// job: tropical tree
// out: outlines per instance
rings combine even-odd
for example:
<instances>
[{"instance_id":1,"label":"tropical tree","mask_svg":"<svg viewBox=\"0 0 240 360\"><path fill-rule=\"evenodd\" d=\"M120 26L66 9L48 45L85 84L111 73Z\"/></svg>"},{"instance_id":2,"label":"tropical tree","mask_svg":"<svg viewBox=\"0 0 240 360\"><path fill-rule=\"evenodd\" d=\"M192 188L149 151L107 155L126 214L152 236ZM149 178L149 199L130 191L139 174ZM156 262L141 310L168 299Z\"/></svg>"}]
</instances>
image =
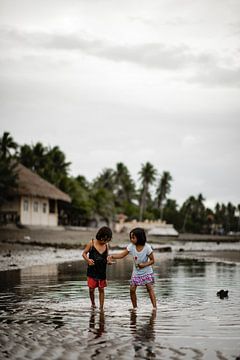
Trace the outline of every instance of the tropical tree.
<instances>
[{"instance_id":1,"label":"tropical tree","mask_svg":"<svg viewBox=\"0 0 240 360\"><path fill-rule=\"evenodd\" d=\"M204 226L207 222L207 216L203 202L205 200L202 195L203 194L199 194L196 199L194 196L190 196L183 204L180 210L181 213L183 217L183 223L181 231L185 232L186 231L190 231L196 233L198 233L203 232Z\"/></svg>"},{"instance_id":2,"label":"tropical tree","mask_svg":"<svg viewBox=\"0 0 240 360\"><path fill-rule=\"evenodd\" d=\"M126 207L128 208L130 207L126 204L131 204L136 195L135 190L135 185L131 177L127 167L122 163L121 162L116 164L116 169L114 172L114 176L115 198L116 206L120 208L120 211L122 211L126 214Z\"/></svg>"},{"instance_id":3,"label":"tropical tree","mask_svg":"<svg viewBox=\"0 0 240 360\"><path fill-rule=\"evenodd\" d=\"M101 188L109 191L113 193L115 188L114 179L114 173L113 169L109 168L107 168L102 171L102 172L93 182L93 186L96 190L97 187L98 189Z\"/></svg>"},{"instance_id":4,"label":"tropical tree","mask_svg":"<svg viewBox=\"0 0 240 360\"><path fill-rule=\"evenodd\" d=\"M25 144L21 146L20 147L18 158L19 162L25 166L29 169L33 171L35 171L35 166L36 168L35 162L35 158L32 147L30 145Z\"/></svg>"},{"instance_id":5,"label":"tropical tree","mask_svg":"<svg viewBox=\"0 0 240 360\"><path fill-rule=\"evenodd\" d=\"M97 227L102 217L105 220L109 227L110 226L111 226L113 219L114 221L115 214L115 210L114 197L113 193L103 188L93 188L91 192L91 200L93 201L92 212L93 217L97 220Z\"/></svg>"},{"instance_id":6,"label":"tropical tree","mask_svg":"<svg viewBox=\"0 0 240 360\"><path fill-rule=\"evenodd\" d=\"M92 211L92 215L96 220L98 224L101 218L102 218L110 225L114 218L115 214L115 197L114 192L115 188L114 177L114 171L110 168L106 168L100 174L93 182L91 188L91 199L93 203Z\"/></svg>"},{"instance_id":7,"label":"tropical tree","mask_svg":"<svg viewBox=\"0 0 240 360\"><path fill-rule=\"evenodd\" d=\"M237 216L237 220L236 231L239 232L240 230L240 204L238 204L237 207L237 213L238 211Z\"/></svg>"},{"instance_id":8,"label":"tropical tree","mask_svg":"<svg viewBox=\"0 0 240 360\"><path fill-rule=\"evenodd\" d=\"M68 191L67 191L71 198L72 202L70 206L66 208L66 204L63 204L62 211L62 217L65 218L67 213L67 222L70 222L72 225L83 226L87 225L87 223L91 218L93 208L95 204L91 198L90 188L90 184L89 184L84 176L79 175L76 178L70 177L67 178L65 186Z\"/></svg>"},{"instance_id":9,"label":"tropical tree","mask_svg":"<svg viewBox=\"0 0 240 360\"><path fill-rule=\"evenodd\" d=\"M0 156L2 160L9 158L10 158L14 155L12 153L13 151L15 155L15 153L18 147L17 143L15 142L9 132L4 132L1 138L0 139Z\"/></svg>"},{"instance_id":10,"label":"tropical tree","mask_svg":"<svg viewBox=\"0 0 240 360\"><path fill-rule=\"evenodd\" d=\"M144 163L146 164L142 164L141 170L139 171L141 183L140 196L140 204L139 221L142 221L143 217L143 214L146 207L147 197L150 197L149 190L150 185L152 185L155 181L157 172L153 165L149 162Z\"/></svg>"},{"instance_id":11,"label":"tropical tree","mask_svg":"<svg viewBox=\"0 0 240 360\"><path fill-rule=\"evenodd\" d=\"M0 156L0 205L4 203L9 197L10 196L14 195L15 191L17 187L17 183L18 177L16 171L16 167L17 163L15 162L6 161L6 159L2 159Z\"/></svg>"},{"instance_id":12,"label":"tropical tree","mask_svg":"<svg viewBox=\"0 0 240 360\"><path fill-rule=\"evenodd\" d=\"M50 182L54 184L58 187L64 191L68 191L65 185L65 179L67 178L68 174L68 170L71 163L72 162L66 162L66 157L64 153L60 150L58 146L54 146L53 148L48 149L48 151L46 155L46 165L44 169L44 177Z\"/></svg>"},{"instance_id":13,"label":"tropical tree","mask_svg":"<svg viewBox=\"0 0 240 360\"><path fill-rule=\"evenodd\" d=\"M180 214L178 210L178 205L175 199L167 199L165 204L164 209L163 220L170 224L173 224L175 229L180 230L181 222Z\"/></svg>"},{"instance_id":14,"label":"tropical tree","mask_svg":"<svg viewBox=\"0 0 240 360\"><path fill-rule=\"evenodd\" d=\"M0 139L0 205L4 203L8 198L9 196L13 195L17 187L17 181L18 177L16 171L17 162L14 159L17 148L18 147L16 143L8 132L4 132L2 137Z\"/></svg>"},{"instance_id":15,"label":"tropical tree","mask_svg":"<svg viewBox=\"0 0 240 360\"><path fill-rule=\"evenodd\" d=\"M236 208L231 202L228 202L226 210L227 210L226 215L226 232L233 231L234 231L235 214Z\"/></svg>"},{"instance_id":16,"label":"tropical tree","mask_svg":"<svg viewBox=\"0 0 240 360\"><path fill-rule=\"evenodd\" d=\"M45 147L42 143L39 142L34 145L30 146L26 144L20 147L19 157L18 158L21 163L33 171L37 173L42 177L62 190L67 192L67 183L68 169L71 162L66 162L66 158L64 153L60 150L58 146L55 146L52 148Z\"/></svg>"},{"instance_id":17,"label":"tropical tree","mask_svg":"<svg viewBox=\"0 0 240 360\"><path fill-rule=\"evenodd\" d=\"M160 211L160 218L162 221L163 217L163 204L166 199L167 195L168 194L169 194L171 189L171 185L170 182L172 181L172 177L169 172L165 171L164 171L160 179L159 184L156 190L156 194L157 206Z\"/></svg>"}]
</instances>

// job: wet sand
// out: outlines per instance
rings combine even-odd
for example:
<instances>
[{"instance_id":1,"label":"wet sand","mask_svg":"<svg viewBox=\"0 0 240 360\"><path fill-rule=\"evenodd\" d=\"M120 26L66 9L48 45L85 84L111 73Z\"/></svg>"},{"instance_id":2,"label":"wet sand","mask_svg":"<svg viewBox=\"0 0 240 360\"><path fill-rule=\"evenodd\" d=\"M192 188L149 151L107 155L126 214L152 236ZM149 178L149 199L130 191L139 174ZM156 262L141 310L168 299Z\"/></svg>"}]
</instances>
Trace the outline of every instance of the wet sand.
<instances>
[{"instance_id":1,"label":"wet sand","mask_svg":"<svg viewBox=\"0 0 240 360\"><path fill-rule=\"evenodd\" d=\"M12 270L21 269L33 266L62 263L62 262L82 260L82 249L66 249L62 248L46 247L30 245L14 244L5 243L1 244L0 242L0 271Z\"/></svg>"}]
</instances>

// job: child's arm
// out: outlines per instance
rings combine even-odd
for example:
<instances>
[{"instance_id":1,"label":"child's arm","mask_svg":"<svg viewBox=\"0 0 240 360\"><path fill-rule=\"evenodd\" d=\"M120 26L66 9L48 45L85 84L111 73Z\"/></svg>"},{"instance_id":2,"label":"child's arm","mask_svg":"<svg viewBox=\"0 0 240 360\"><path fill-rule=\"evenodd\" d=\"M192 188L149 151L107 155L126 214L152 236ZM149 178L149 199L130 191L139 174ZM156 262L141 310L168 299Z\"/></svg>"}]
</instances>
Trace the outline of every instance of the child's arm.
<instances>
[{"instance_id":1,"label":"child's arm","mask_svg":"<svg viewBox=\"0 0 240 360\"><path fill-rule=\"evenodd\" d=\"M149 260L147 262L138 264L138 266L140 269L154 264L155 262L154 256L152 251L152 253L148 256L149 258Z\"/></svg>"},{"instance_id":2,"label":"child's arm","mask_svg":"<svg viewBox=\"0 0 240 360\"><path fill-rule=\"evenodd\" d=\"M84 259L88 264L89 265L94 265L94 261L93 259L89 259L88 255L86 254L88 254L90 249L92 245L92 241L90 241L85 247L84 252L83 250L82 256Z\"/></svg>"},{"instance_id":3,"label":"child's arm","mask_svg":"<svg viewBox=\"0 0 240 360\"><path fill-rule=\"evenodd\" d=\"M126 249L121 252L122 253L112 255L110 256L112 261L113 258L114 259L119 259L123 258L129 254L129 251Z\"/></svg>"}]
</instances>

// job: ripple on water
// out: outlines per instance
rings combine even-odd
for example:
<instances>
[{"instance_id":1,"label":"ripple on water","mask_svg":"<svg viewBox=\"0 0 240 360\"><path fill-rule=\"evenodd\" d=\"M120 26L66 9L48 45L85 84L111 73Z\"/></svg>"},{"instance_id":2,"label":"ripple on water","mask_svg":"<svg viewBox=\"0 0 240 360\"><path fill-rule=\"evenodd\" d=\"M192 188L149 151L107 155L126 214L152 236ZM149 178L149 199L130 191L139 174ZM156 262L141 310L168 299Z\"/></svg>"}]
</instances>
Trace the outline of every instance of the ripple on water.
<instances>
[{"instance_id":1,"label":"ripple on water","mask_svg":"<svg viewBox=\"0 0 240 360\"><path fill-rule=\"evenodd\" d=\"M129 283L127 279L112 278L106 291L105 310L91 309L88 296L88 290L85 281L81 281L75 276L76 281L62 275L60 281L57 277L47 282L45 277L38 276L37 280L29 279L25 276L24 281L11 289L0 293L0 347L2 355L10 359L25 358L58 359L56 358L83 359L101 358L118 359L139 358L148 359L152 358L163 359L170 358L175 359L188 358L200 359L209 358L224 359L233 358L239 355L238 341L240 332L239 306L240 288L239 290L240 276L239 267L218 266L213 264L195 264L192 268L189 262L179 261L170 266L158 265L155 288L158 301L158 311L152 311L150 302L145 289L137 289L139 308L135 311L131 310L129 295ZM221 288L229 288L229 299L220 300L215 294ZM19 356L15 350L19 349Z\"/></svg>"}]
</instances>

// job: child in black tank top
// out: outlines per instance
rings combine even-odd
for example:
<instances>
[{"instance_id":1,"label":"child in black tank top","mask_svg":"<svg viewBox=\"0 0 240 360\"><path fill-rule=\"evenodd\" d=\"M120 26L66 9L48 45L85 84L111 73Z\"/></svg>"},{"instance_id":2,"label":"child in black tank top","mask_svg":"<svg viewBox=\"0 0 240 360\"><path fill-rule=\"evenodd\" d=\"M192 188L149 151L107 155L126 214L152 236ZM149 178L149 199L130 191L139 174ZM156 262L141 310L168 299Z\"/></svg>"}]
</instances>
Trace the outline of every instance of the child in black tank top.
<instances>
[{"instance_id":1,"label":"child in black tank top","mask_svg":"<svg viewBox=\"0 0 240 360\"><path fill-rule=\"evenodd\" d=\"M112 238L112 230L108 227L104 226L98 230L96 235L96 239L92 239L86 246L84 250L82 255L86 262L88 263L87 274L88 283L90 300L91 300L92 307L95 307L95 288L98 288L99 294L99 305L101 309L103 309L104 303L104 289L107 285L106 278L106 271L108 252L108 243Z\"/></svg>"}]
</instances>

